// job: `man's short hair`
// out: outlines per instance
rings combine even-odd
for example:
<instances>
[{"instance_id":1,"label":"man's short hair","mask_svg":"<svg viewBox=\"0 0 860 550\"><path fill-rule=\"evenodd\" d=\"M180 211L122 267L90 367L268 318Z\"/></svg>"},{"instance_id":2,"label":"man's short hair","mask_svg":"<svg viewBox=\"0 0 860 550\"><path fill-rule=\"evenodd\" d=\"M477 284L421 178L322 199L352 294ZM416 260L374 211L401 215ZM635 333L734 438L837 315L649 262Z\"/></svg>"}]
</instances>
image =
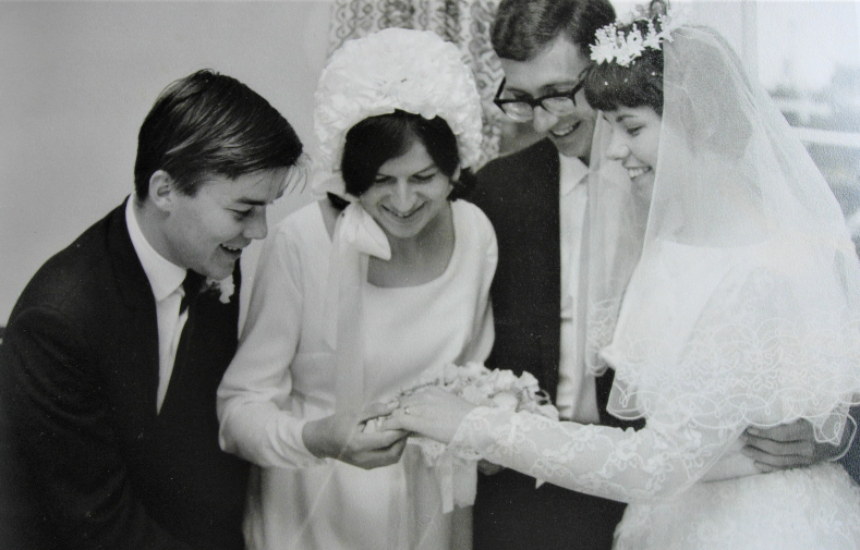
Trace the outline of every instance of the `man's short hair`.
<instances>
[{"instance_id":1,"label":"man's short hair","mask_svg":"<svg viewBox=\"0 0 860 550\"><path fill-rule=\"evenodd\" d=\"M179 191L190 196L195 195L202 179L209 175L221 175L232 179L254 171L288 167L294 164L303 151L302 143L287 120L261 96L234 78L208 70L201 70L172 83L162 91L140 128L134 174L136 194L141 201L147 197L150 177L158 170L166 171L176 184Z\"/></svg>"},{"instance_id":2,"label":"man's short hair","mask_svg":"<svg viewBox=\"0 0 860 550\"><path fill-rule=\"evenodd\" d=\"M536 56L559 35L563 35L587 57L590 53L590 45L594 42L596 30L615 21L615 10L608 0L503 0L499 5L491 36L493 46L499 58L520 61L528 61Z\"/></svg>"}]
</instances>

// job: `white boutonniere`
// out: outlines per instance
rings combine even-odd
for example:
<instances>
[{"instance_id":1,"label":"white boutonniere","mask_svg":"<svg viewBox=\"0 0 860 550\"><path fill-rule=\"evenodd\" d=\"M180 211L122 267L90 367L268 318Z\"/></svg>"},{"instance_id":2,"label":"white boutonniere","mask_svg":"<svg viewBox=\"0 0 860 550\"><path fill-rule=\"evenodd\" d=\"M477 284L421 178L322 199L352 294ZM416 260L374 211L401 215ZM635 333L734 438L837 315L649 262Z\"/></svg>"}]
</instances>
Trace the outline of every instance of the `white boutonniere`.
<instances>
[{"instance_id":1,"label":"white boutonniere","mask_svg":"<svg viewBox=\"0 0 860 550\"><path fill-rule=\"evenodd\" d=\"M219 291L219 301L225 304L229 303L231 298L235 291L235 286L232 273L230 276L222 280L216 280L211 278L207 278L205 287L205 291Z\"/></svg>"}]
</instances>

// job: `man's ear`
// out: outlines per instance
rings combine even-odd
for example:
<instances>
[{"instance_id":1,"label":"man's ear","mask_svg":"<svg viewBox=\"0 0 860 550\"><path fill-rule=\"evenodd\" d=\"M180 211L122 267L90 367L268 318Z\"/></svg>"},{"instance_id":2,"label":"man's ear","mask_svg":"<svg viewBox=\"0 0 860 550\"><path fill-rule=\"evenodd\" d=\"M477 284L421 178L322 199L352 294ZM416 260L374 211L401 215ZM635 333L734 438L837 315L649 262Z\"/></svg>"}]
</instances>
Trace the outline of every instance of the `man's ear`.
<instances>
[{"instance_id":1,"label":"man's ear","mask_svg":"<svg viewBox=\"0 0 860 550\"><path fill-rule=\"evenodd\" d=\"M175 183L169 174L163 170L157 170L151 176L149 180L149 191L148 196L150 201L159 209L165 211L170 211L176 192Z\"/></svg>"}]
</instances>

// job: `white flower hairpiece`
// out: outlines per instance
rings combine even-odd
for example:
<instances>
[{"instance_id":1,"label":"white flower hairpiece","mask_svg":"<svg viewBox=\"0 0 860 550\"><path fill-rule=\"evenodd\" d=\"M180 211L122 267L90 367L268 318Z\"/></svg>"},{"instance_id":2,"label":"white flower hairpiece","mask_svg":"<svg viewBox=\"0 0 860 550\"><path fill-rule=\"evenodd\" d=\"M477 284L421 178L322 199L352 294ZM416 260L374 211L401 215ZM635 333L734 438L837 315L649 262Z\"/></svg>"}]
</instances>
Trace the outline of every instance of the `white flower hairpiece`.
<instances>
[{"instance_id":1,"label":"white flower hairpiece","mask_svg":"<svg viewBox=\"0 0 860 550\"><path fill-rule=\"evenodd\" d=\"M365 118L392 113L397 109L420 115L429 120L438 116L446 121L457 139L461 163L465 167L475 167L481 155L482 129L482 109L474 78L470 70L464 63L458 48L432 32L394 28L389 28L365 37L348 41L334 53L322 73L315 96L314 126L319 142L319 152L316 156L317 168L329 173L339 172L345 137L350 128Z\"/></svg>"},{"instance_id":2,"label":"white flower hairpiece","mask_svg":"<svg viewBox=\"0 0 860 550\"><path fill-rule=\"evenodd\" d=\"M672 41L671 32L681 26L681 18L667 9L667 13L654 16L646 14L647 10L640 6L632 13L633 17L627 22L621 24L615 23L610 24L598 30L596 34L596 41L591 47L591 59L597 63L610 63L614 62L621 66L627 67L634 60L641 56L647 47L656 50L660 50L664 41ZM633 24L639 21L647 21L647 27L644 34L638 26ZM628 30L619 33L619 27L623 27Z\"/></svg>"}]
</instances>

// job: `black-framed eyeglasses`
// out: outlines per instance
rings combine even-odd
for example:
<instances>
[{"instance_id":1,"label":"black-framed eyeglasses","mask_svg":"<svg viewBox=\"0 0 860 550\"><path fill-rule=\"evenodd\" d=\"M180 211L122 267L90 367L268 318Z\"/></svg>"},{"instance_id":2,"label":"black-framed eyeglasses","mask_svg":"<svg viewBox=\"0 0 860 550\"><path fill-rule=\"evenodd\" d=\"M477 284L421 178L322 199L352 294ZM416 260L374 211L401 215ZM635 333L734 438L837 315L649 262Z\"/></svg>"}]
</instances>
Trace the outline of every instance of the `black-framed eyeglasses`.
<instances>
[{"instance_id":1,"label":"black-framed eyeglasses","mask_svg":"<svg viewBox=\"0 0 860 550\"><path fill-rule=\"evenodd\" d=\"M534 110L538 105L551 114L558 116L566 116L572 114L576 108L575 95L584 87L584 79L580 79L570 91L552 93L536 98L529 98L525 97L501 99L506 83L506 79L502 80L493 101L506 115L518 122L528 122L534 118Z\"/></svg>"}]
</instances>

